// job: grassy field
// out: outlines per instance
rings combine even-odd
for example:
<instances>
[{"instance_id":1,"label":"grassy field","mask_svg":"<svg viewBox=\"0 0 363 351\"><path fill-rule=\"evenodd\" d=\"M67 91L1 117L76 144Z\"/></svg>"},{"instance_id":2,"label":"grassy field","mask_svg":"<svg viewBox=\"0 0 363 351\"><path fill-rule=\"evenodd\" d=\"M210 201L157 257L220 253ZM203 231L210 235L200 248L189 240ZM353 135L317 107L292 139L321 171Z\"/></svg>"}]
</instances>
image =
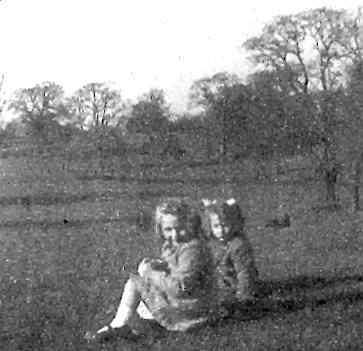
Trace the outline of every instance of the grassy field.
<instances>
[{"instance_id":1,"label":"grassy field","mask_svg":"<svg viewBox=\"0 0 363 351\"><path fill-rule=\"evenodd\" d=\"M363 333L363 215L350 213L350 197L344 187L340 192L344 209L334 212L312 210L322 198L321 185L315 182L281 178L273 182L246 182L240 166L233 164L220 169L216 166L200 167L132 167L126 164L110 176L101 176L87 171L87 166L72 169L66 168L59 159L1 159L0 184L0 237L1 243L0 342L2 350L246 350L343 350L362 349ZM151 232L142 228L144 213L149 213L161 196L170 195L188 196L196 200L202 196L233 195L240 201L247 218L248 233L253 245L266 296L260 304L216 325L192 333L182 334L166 333L157 338L149 337L136 344L119 341L102 346L86 344L83 340L85 332L101 326L112 318L119 301L122 286L130 271L134 271L141 257L154 255L159 244ZM264 228L265 220L276 213L280 203L292 215L292 227L278 231Z\"/></svg>"}]
</instances>

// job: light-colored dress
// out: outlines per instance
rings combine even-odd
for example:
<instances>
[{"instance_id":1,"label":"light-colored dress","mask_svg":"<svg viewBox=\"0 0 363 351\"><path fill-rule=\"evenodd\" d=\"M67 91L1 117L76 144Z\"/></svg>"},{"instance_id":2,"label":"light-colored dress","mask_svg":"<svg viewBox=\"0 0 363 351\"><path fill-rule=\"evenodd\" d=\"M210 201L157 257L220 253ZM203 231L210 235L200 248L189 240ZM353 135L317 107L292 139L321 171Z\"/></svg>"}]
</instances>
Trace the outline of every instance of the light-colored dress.
<instances>
[{"instance_id":1,"label":"light-colored dress","mask_svg":"<svg viewBox=\"0 0 363 351\"><path fill-rule=\"evenodd\" d=\"M211 307L212 282L212 273L211 257L208 249L200 239L194 239L188 242L176 244L172 246L168 244L164 244L162 251L161 258L166 264L152 269L152 265L145 270L142 277L139 275L131 274L130 278L134 280L141 294L141 299L156 321L168 330L179 331L185 331L191 328L198 327L207 322L208 320Z\"/></svg>"}]
</instances>

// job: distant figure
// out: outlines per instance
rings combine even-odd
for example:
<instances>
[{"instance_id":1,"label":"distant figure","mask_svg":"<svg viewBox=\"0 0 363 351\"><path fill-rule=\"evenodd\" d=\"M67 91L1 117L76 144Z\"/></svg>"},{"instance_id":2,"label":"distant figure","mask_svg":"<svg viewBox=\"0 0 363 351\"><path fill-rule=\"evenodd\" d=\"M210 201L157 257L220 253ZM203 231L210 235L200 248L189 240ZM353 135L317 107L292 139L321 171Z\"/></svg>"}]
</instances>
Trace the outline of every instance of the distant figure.
<instances>
[{"instance_id":1,"label":"distant figure","mask_svg":"<svg viewBox=\"0 0 363 351\"><path fill-rule=\"evenodd\" d=\"M23 206L26 210L26 211L30 212L31 210L32 201L30 197L28 196L22 196L24 197L20 197L17 202L18 202L19 205Z\"/></svg>"},{"instance_id":2,"label":"distant figure","mask_svg":"<svg viewBox=\"0 0 363 351\"><path fill-rule=\"evenodd\" d=\"M180 160L185 157L186 153L186 150L181 148L175 151L177 152L174 153L174 157L176 160Z\"/></svg>"},{"instance_id":3,"label":"distant figure","mask_svg":"<svg viewBox=\"0 0 363 351\"><path fill-rule=\"evenodd\" d=\"M181 147L178 138L175 136L171 136L167 141L167 143L162 152L161 151L161 156L162 158L171 157L179 161L185 157L186 151L185 149Z\"/></svg>"},{"instance_id":4,"label":"distant figure","mask_svg":"<svg viewBox=\"0 0 363 351\"><path fill-rule=\"evenodd\" d=\"M135 223L136 225L140 230L147 231L149 230L152 224L152 215L143 210L140 210L137 215L136 218Z\"/></svg>"},{"instance_id":5,"label":"distant figure","mask_svg":"<svg viewBox=\"0 0 363 351\"><path fill-rule=\"evenodd\" d=\"M233 312L233 306L237 303L244 303L250 301L254 301L256 295L257 289L258 272L255 263L253 250L244 230L244 219L240 207L233 198L226 201L220 200L207 200L202 200L204 211L204 226L207 237L214 261L215 275L215 280L218 292L218 302L221 307L225 309L223 313L229 313Z\"/></svg>"},{"instance_id":6,"label":"distant figure","mask_svg":"<svg viewBox=\"0 0 363 351\"><path fill-rule=\"evenodd\" d=\"M283 216L279 216L268 221L267 222L265 226L267 228L269 227L275 229L280 229L288 227L290 227L291 223L289 214L287 213L286 212Z\"/></svg>"},{"instance_id":7,"label":"distant figure","mask_svg":"<svg viewBox=\"0 0 363 351\"><path fill-rule=\"evenodd\" d=\"M138 316L144 319L152 319L167 330L178 331L183 331L200 326L208 321L210 310L210 298L212 279L210 257L202 239L201 216L185 201L178 199L170 199L157 206L155 214L155 231L163 240L160 258L154 259L144 258L138 266L138 274L131 273L124 287L122 298L115 316L110 324L100 329L94 335L86 335L86 339L103 342L115 337L120 337L136 339L138 335L136 331L131 328L131 322L134 317Z\"/></svg>"},{"instance_id":8,"label":"distant figure","mask_svg":"<svg viewBox=\"0 0 363 351\"><path fill-rule=\"evenodd\" d=\"M174 159L179 161L180 160L185 156L186 152L187 151L181 148L170 147L166 147L161 154L161 155L163 158L170 157L174 158Z\"/></svg>"}]
</instances>

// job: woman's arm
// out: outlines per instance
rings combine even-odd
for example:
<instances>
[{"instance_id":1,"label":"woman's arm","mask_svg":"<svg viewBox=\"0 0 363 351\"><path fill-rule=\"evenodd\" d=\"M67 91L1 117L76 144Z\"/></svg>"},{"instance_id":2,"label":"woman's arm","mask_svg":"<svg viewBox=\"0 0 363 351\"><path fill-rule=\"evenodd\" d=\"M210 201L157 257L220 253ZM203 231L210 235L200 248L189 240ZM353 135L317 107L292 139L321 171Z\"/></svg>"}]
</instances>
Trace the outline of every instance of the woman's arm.
<instances>
[{"instance_id":1,"label":"woman's arm","mask_svg":"<svg viewBox=\"0 0 363 351\"><path fill-rule=\"evenodd\" d=\"M254 279L253 275L254 259L252 249L249 244L239 241L232 247L230 255L236 274L237 281L236 292L236 298L242 301L249 298L253 288L251 285Z\"/></svg>"},{"instance_id":2,"label":"woman's arm","mask_svg":"<svg viewBox=\"0 0 363 351\"><path fill-rule=\"evenodd\" d=\"M189 243L182 246L176 254L176 264L169 264L169 272L152 270L148 271L145 277L146 279L157 286L168 294L175 297L190 296L194 289L200 284L200 280L203 273L202 257L200 245L196 243Z\"/></svg>"}]
</instances>

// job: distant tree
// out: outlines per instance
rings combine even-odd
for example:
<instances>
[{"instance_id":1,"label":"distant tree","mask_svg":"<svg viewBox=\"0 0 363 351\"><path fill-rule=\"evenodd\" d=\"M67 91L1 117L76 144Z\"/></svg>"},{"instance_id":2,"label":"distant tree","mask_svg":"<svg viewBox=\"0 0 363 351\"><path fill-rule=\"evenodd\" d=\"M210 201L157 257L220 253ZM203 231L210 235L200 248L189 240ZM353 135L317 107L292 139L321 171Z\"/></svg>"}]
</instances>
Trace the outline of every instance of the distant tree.
<instances>
[{"instance_id":1,"label":"distant tree","mask_svg":"<svg viewBox=\"0 0 363 351\"><path fill-rule=\"evenodd\" d=\"M201 115L193 115L185 114L180 116L171 122L170 127L171 131L178 134L184 134L189 133L193 134L196 133L200 133L200 131L204 129L204 123L203 119Z\"/></svg>"},{"instance_id":2,"label":"distant tree","mask_svg":"<svg viewBox=\"0 0 363 351\"><path fill-rule=\"evenodd\" d=\"M0 143L3 144L7 141L8 137L8 134L5 129L6 129L5 126L6 122L2 119L3 115L3 111L5 107L6 103L6 100L4 96L4 74L1 75L0 84Z\"/></svg>"},{"instance_id":3,"label":"distant tree","mask_svg":"<svg viewBox=\"0 0 363 351\"><path fill-rule=\"evenodd\" d=\"M2 74L0 80L0 119L2 116L2 114L5 107L7 101L6 100L4 96L4 86L5 76L6 75Z\"/></svg>"},{"instance_id":4,"label":"distant tree","mask_svg":"<svg viewBox=\"0 0 363 351\"><path fill-rule=\"evenodd\" d=\"M257 134L263 129L256 126L260 120L261 112L259 107L256 103L255 97L250 89L242 83L238 83L231 86L226 86L221 89L216 96L214 101L208 110L209 120L213 120L213 124L215 127L214 135L216 135L220 141L220 146L219 148L221 156L226 156L227 153L236 155L244 154L254 146Z\"/></svg>"},{"instance_id":5,"label":"distant tree","mask_svg":"<svg viewBox=\"0 0 363 351\"><path fill-rule=\"evenodd\" d=\"M345 147L344 157L351 162L353 169L353 177L354 183L353 190L354 206L355 210L360 210L360 187L363 170L363 55L362 59L355 61L348 71L348 82L346 91L345 112L348 117L349 115L350 128L345 130L342 136L342 142Z\"/></svg>"},{"instance_id":6,"label":"distant tree","mask_svg":"<svg viewBox=\"0 0 363 351\"><path fill-rule=\"evenodd\" d=\"M68 113L64 103L64 93L62 87L52 82L44 82L31 88L27 88L17 91L9 107L13 109L20 115L21 119L25 126L28 134L34 142L41 143L48 143L54 141L54 132L59 126L58 120L64 118Z\"/></svg>"},{"instance_id":7,"label":"distant tree","mask_svg":"<svg viewBox=\"0 0 363 351\"><path fill-rule=\"evenodd\" d=\"M219 145L219 153L221 156L225 156L227 152L228 132L229 134L228 124L229 116L226 107L227 103L222 94L227 94L227 90L233 86L240 84L240 80L238 76L234 74L230 74L226 72L220 72L210 77L204 77L194 82L190 88L189 98L190 102L190 107L199 107L204 115L206 131L211 145L217 138ZM208 147L210 153L212 147L210 144Z\"/></svg>"},{"instance_id":8,"label":"distant tree","mask_svg":"<svg viewBox=\"0 0 363 351\"><path fill-rule=\"evenodd\" d=\"M197 107L201 107L205 110L213 104L220 91L226 87L235 85L241 82L239 77L235 74L224 72L219 72L210 77L204 77L195 81L191 86L189 95L190 103L190 107L196 106Z\"/></svg>"},{"instance_id":9,"label":"distant tree","mask_svg":"<svg viewBox=\"0 0 363 351\"><path fill-rule=\"evenodd\" d=\"M141 133L149 136L151 141L151 142L164 141L168 138L168 132L170 121L170 114L169 107L166 102L164 92L158 89L152 89L141 97L137 103L132 106L130 116L126 126L127 130L132 133Z\"/></svg>"},{"instance_id":10,"label":"distant tree","mask_svg":"<svg viewBox=\"0 0 363 351\"><path fill-rule=\"evenodd\" d=\"M13 137L23 137L25 134L25 128L24 124L21 119L22 118L14 118L6 124L5 129L5 130L7 133L9 135Z\"/></svg>"},{"instance_id":11,"label":"distant tree","mask_svg":"<svg viewBox=\"0 0 363 351\"><path fill-rule=\"evenodd\" d=\"M73 94L68 101L68 106L72 113L69 121L81 129L90 129L100 130L117 123L122 114L123 106L120 92L117 90L110 87L105 83L89 83L79 89Z\"/></svg>"},{"instance_id":12,"label":"distant tree","mask_svg":"<svg viewBox=\"0 0 363 351\"><path fill-rule=\"evenodd\" d=\"M284 72L279 72L271 70L261 70L248 76L248 86L253 94L256 108L258 108L258 113L252 122L255 128L259 130L259 134L254 136L259 140L263 140L263 144L270 145L271 150L282 155L301 152L310 150L318 141L315 129L311 127L313 114L311 108L307 108L305 94L302 92L295 92L287 81Z\"/></svg>"},{"instance_id":13,"label":"distant tree","mask_svg":"<svg viewBox=\"0 0 363 351\"><path fill-rule=\"evenodd\" d=\"M347 83L345 107L345 113L349 116L350 128L346 130L342 136L342 140L346 148L343 156L350 161L353 167L354 181L353 191L354 205L354 209L357 211L361 209L360 202L360 193L361 179L363 171L363 98L363 28L361 23L363 19L362 8L359 8L356 15L351 22L353 27L351 39L347 44L352 46L353 49L351 54L352 62L347 71Z\"/></svg>"},{"instance_id":14,"label":"distant tree","mask_svg":"<svg viewBox=\"0 0 363 351\"><path fill-rule=\"evenodd\" d=\"M337 175L341 168L337 156L337 151L339 144L338 134L340 129L345 126L341 108L342 86L344 82L344 68L350 61L359 49L360 41L355 39L359 38L359 28L357 18L342 10L336 10L321 8L287 16L279 16L270 24L265 26L261 35L247 40L244 44L245 48L252 53L251 57L258 66L278 74L282 81L282 90L289 91L289 95L299 99L300 110L305 110L309 120L311 128L317 136L319 141L315 154L319 161L326 187L327 201L335 206L337 202L336 187Z\"/></svg>"}]
</instances>

